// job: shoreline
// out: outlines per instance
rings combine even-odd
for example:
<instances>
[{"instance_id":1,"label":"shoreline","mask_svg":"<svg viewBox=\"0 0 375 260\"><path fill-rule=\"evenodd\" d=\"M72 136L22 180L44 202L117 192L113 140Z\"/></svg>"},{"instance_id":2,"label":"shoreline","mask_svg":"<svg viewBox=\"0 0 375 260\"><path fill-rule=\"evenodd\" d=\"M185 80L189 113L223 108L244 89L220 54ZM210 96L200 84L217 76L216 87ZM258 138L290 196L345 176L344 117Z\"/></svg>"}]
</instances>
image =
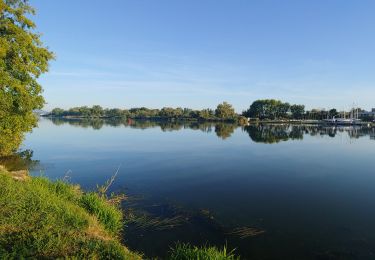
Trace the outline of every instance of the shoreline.
<instances>
[{"instance_id":1,"label":"shoreline","mask_svg":"<svg viewBox=\"0 0 375 260\"><path fill-rule=\"evenodd\" d=\"M45 177L36 177L30 176L27 170L11 171L0 165L0 182L2 189L0 200L3 209L0 213L0 255L6 258L27 258L31 257L42 258L115 259L150 259L141 252L136 252L128 248L121 237L127 231L122 228L127 226L127 221L124 216L124 209L119 205L121 195L107 197L103 192L97 191L86 192L77 185L61 180L53 181ZM197 258L232 260L241 258L234 255L232 251L228 252L226 246L221 249L214 247L198 247L182 243L178 243L169 249L167 259L173 260Z\"/></svg>"},{"instance_id":2,"label":"shoreline","mask_svg":"<svg viewBox=\"0 0 375 260\"><path fill-rule=\"evenodd\" d=\"M282 120L250 120L246 123L239 120L232 120L210 119L184 118L164 117L109 117L105 116L99 117L68 116L59 116L43 115L39 117L51 119L80 120L98 120L96 119L105 120L133 120L146 121L146 120L158 122L188 122L211 123L236 123L240 125L268 124L286 124L299 125L297 124L306 125L313 125L336 126L360 126L375 127L375 122L363 122L352 124L346 124L328 123L323 120L292 120L288 119Z\"/></svg>"}]
</instances>

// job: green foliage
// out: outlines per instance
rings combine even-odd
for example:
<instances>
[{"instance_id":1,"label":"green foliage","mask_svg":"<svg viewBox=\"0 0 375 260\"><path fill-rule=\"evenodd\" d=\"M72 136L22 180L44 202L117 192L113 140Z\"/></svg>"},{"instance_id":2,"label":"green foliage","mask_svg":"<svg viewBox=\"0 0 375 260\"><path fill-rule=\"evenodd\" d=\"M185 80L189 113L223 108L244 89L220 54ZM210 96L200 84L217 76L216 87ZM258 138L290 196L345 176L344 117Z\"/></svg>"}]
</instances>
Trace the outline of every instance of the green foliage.
<instances>
[{"instance_id":1,"label":"green foliage","mask_svg":"<svg viewBox=\"0 0 375 260\"><path fill-rule=\"evenodd\" d=\"M223 103L218 105L215 111L215 115L220 119L227 120L232 120L236 119L237 115L235 112L235 111L231 104L227 103L228 102L223 102Z\"/></svg>"},{"instance_id":2,"label":"green foliage","mask_svg":"<svg viewBox=\"0 0 375 260\"><path fill-rule=\"evenodd\" d=\"M233 254L234 251L228 252L225 246L223 250L219 250L213 247L206 247L204 248L194 247L187 244L177 244L175 248L171 250L170 255L168 259L173 260L232 260L241 259Z\"/></svg>"},{"instance_id":3,"label":"green foliage","mask_svg":"<svg viewBox=\"0 0 375 260\"><path fill-rule=\"evenodd\" d=\"M10 174L0 170L0 259L46 258L51 259L61 258L90 259L140 259L140 257L128 251L111 233L115 230L112 225L105 226L111 217L99 219L99 216L114 216L118 219L122 212L98 197L91 194L85 194L76 186L60 181L52 182L45 178L30 178L24 181L15 181ZM90 210L81 205L85 204Z\"/></svg>"},{"instance_id":4,"label":"green foliage","mask_svg":"<svg viewBox=\"0 0 375 260\"><path fill-rule=\"evenodd\" d=\"M60 108L54 108L51 113L56 116L62 116L64 112L64 110Z\"/></svg>"},{"instance_id":5,"label":"green foliage","mask_svg":"<svg viewBox=\"0 0 375 260\"><path fill-rule=\"evenodd\" d=\"M37 82L37 78L48 70L48 62L53 58L53 54L41 44L40 35L34 32L35 24L28 18L34 14L34 9L28 5L27 0L0 0L0 119L0 155L8 155L17 149L22 142L24 133L30 131L36 124L36 119L33 113L33 109L41 109L44 103L42 95L42 88Z\"/></svg>"},{"instance_id":6,"label":"green foliage","mask_svg":"<svg viewBox=\"0 0 375 260\"><path fill-rule=\"evenodd\" d=\"M90 108L86 106L70 108L69 110L64 110L59 108L55 108L51 111L50 116L55 117L102 118L120 118L143 119L178 119L183 120L228 121L235 121L239 118L230 104L225 102L217 106L216 112L211 109L195 110L187 108L183 108L177 107L178 108L165 107L161 109L151 109L143 107L138 108L124 109L112 108L114 109L104 109L96 105Z\"/></svg>"},{"instance_id":7,"label":"green foliage","mask_svg":"<svg viewBox=\"0 0 375 260\"><path fill-rule=\"evenodd\" d=\"M93 117L100 117L102 116L104 112L102 107L98 105L94 105L91 110L92 110L92 113Z\"/></svg>"},{"instance_id":8,"label":"green foliage","mask_svg":"<svg viewBox=\"0 0 375 260\"><path fill-rule=\"evenodd\" d=\"M292 114L293 119L303 119L303 117L305 113L305 106L303 105L292 105L290 108L290 110Z\"/></svg>"},{"instance_id":9,"label":"green foliage","mask_svg":"<svg viewBox=\"0 0 375 260\"><path fill-rule=\"evenodd\" d=\"M339 114L336 109L332 109L328 111L323 109L313 109L309 111L306 111L305 116L306 119L319 120L321 120L334 117L339 116Z\"/></svg>"},{"instance_id":10,"label":"green foliage","mask_svg":"<svg viewBox=\"0 0 375 260\"><path fill-rule=\"evenodd\" d=\"M290 108L290 104L288 103L284 103L278 100L270 99L266 99L264 100L258 100L254 101L248 110L243 113L244 116L248 117L264 119L273 119L286 118L288 112Z\"/></svg>"},{"instance_id":11,"label":"green foliage","mask_svg":"<svg viewBox=\"0 0 375 260\"><path fill-rule=\"evenodd\" d=\"M332 109L330 110L329 111L329 116L333 118L333 117L337 117L339 114L337 110L336 109Z\"/></svg>"},{"instance_id":12,"label":"green foliage","mask_svg":"<svg viewBox=\"0 0 375 260\"><path fill-rule=\"evenodd\" d=\"M200 118L205 119L207 120L212 119L215 117L214 111L213 110L208 108L209 109L204 109L200 111L199 110L199 114L198 112Z\"/></svg>"},{"instance_id":13,"label":"green foliage","mask_svg":"<svg viewBox=\"0 0 375 260\"><path fill-rule=\"evenodd\" d=\"M74 256L74 259L105 259L134 260L138 260L142 259L138 254L131 252L125 248L119 243L116 241L106 241L95 239L89 239L91 240L86 240L81 243L81 247L79 252ZM69 257L70 260L73 257Z\"/></svg>"}]
</instances>

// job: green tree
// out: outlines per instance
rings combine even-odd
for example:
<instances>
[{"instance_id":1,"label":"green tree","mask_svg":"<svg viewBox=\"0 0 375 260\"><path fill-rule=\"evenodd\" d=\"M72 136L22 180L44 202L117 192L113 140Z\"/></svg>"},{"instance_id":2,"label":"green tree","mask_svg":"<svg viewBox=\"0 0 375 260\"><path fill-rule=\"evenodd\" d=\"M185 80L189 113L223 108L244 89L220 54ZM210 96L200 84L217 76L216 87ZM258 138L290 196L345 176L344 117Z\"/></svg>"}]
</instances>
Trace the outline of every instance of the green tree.
<instances>
[{"instance_id":1,"label":"green tree","mask_svg":"<svg viewBox=\"0 0 375 260\"><path fill-rule=\"evenodd\" d=\"M78 110L80 115L84 117L89 117L91 114L91 109L89 107L85 106L81 107L80 106Z\"/></svg>"},{"instance_id":2,"label":"green tree","mask_svg":"<svg viewBox=\"0 0 375 260\"><path fill-rule=\"evenodd\" d=\"M219 118L219 119L228 120L232 120L236 118L237 114L236 114L234 109L231 104L227 103L228 102L224 102L220 104L219 104L216 109L215 112L215 116Z\"/></svg>"},{"instance_id":3,"label":"green tree","mask_svg":"<svg viewBox=\"0 0 375 260\"><path fill-rule=\"evenodd\" d=\"M100 117L104 115L104 111L102 107L99 105L94 105L91 109L91 116L94 117Z\"/></svg>"},{"instance_id":4,"label":"green tree","mask_svg":"<svg viewBox=\"0 0 375 260\"><path fill-rule=\"evenodd\" d=\"M270 99L267 99L263 100L258 100L254 101L248 110L244 112L243 113L244 116L248 117L264 119L271 119L286 118L287 116L287 112L288 112L290 108L290 104L288 103L284 103L279 100Z\"/></svg>"},{"instance_id":5,"label":"green tree","mask_svg":"<svg viewBox=\"0 0 375 260\"><path fill-rule=\"evenodd\" d=\"M109 109L107 113L106 112L106 116L111 117L122 117L123 115L123 113L121 109L113 108L114 109Z\"/></svg>"},{"instance_id":6,"label":"green tree","mask_svg":"<svg viewBox=\"0 0 375 260\"><path fill-rule=\"evenodd\" d=\"M290 108L290 110L292 114L293 119L302 119L304 115L305 111L305 106L303 105L292 105Z\"/></svg>"},{"instance_id":7,"label":"green tree","mask_svg":"<svg viewBox=\"0 0 375 260\"><path fill-rule=\"evenodd\" d=\"M209 109L204 109L200 111L199 112L199 117L203 119L210 119L214 117L214 111L208 108Z\"/></svg>"},{"instance_id":8,"label":"green tree","mask_svg":"<svg viewBox=\"0 0 375 260\"><path fill-rule=\"evenodd\" d=\"M329 111L329 117L334 118L332 117L337 117L339 114L337 110L336 109L332 109L330 110Z\"/></svg>"},{"instance_id":9,"label":"green tree","mask_svg":"<svg viewBox=\"0 0 375 260\"><path fill-rule=\"evenodd\" d=\"M53 58L53 53L44 47L40 39L40 35L34 31L36 26L29 17L35 13L34 9L29 5L27 0L0 0L0 120L0 155L5 155L10 154L18 148L22 141L25 132L31 131L38 121L32 111L43 108L44 100L42 96L42 87L37 81L38 77L48 70L49 61Z\"/></svg>"},{"instance_id":10,"label":"green tree","mask_svg":"<svg viewBox=\"0 0 375 260\"><path fill-rule=\"evenodd\" d=\"M58 117L63 116L65 112L65 110L60 108L54 108L51 112L52 115Z\"/></svg>"}]
</instances>

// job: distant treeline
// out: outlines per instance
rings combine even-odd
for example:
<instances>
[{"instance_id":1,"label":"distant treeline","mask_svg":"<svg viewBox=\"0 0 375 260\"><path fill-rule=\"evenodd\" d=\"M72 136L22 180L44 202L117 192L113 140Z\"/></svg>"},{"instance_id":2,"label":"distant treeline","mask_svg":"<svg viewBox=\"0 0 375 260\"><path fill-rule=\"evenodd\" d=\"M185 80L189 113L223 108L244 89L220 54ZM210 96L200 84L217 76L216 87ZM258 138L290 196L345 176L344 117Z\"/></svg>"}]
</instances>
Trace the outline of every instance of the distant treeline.
<instances>
[{"instance_id":1,"label":"distant treeline","mask_svg":"<svg viewBox=\"0 0 375 260\"><path fill-rule=\"evenodd\" d=\"M269 99L265 99L263 100L257 100L252 103L248 110L245 111L241 114L246 117L263 120L278 120L282 119L305 120L321 120L325 119L339 116L339 112L335 109L328 110L314 109L307 111L305 110L305 106L300 104L290 104L286 102L285 103L279 100Z\"/></svg>"},{"instance_id":2,"label":"distant treeline","mask_svg":"<svg viewBox=\"0 0 375 260\"><path fill-rule=\"evenodd\" d=\"M219 104L215 110L209 108L200 110L196 110L188 108L177 108L165 107L161 109L152 109L144 107L127 109L120 109L116 108L110 109L104 109L100 106L96 105L90 108L86 106L80 107L76 107L66 110L59 108L54 108L49 115L55 117L70 117L93 118L121 118L144 119L174 119L191 120L214 121L227 121L238 122L247 121L248 118L263 120L320 120L339 116L343 116L335 109L327 110L313 109L309 111L305 111L305 106L300 104L291 104L278 100L268 99L257 100L252 103L248 109L240 114L236 113L232 105L226 102Z\"/></svg>"},{"instance_id":3,"label":"distant treeline","mask_svg":"<svg viewBox=\"0 0 375 260\"><path fill-rule=\"evenodd\" d=\"M182 119L189 120L193 119L195 120L218 121L230 121L234 122L243 120L243 117L237 114L231 104L224 102L219 104L215 110L211 109L195 110L187 108L177 108L165 107L161 109L150 109L145 107L126 109L112 108L114 109L103 109L100 105L95 105L91 108L86 106L76 107L66 110L59 108L53 109L49 115L55 117L71 117L94 118L121 118L144 119Z\"/></svg>"}]
</instances>

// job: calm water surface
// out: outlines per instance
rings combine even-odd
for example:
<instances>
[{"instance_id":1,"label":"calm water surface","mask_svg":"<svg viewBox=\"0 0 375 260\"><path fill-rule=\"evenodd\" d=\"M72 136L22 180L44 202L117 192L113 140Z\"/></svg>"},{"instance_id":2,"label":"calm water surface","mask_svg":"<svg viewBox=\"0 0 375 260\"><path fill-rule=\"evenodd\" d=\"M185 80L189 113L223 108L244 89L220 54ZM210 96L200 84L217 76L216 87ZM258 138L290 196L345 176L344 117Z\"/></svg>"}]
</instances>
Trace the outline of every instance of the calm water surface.
<instances>
[{"instance_id":1,"label":"calm water surface","mask_svg":"<svg viewBox=\"0 0 375 260\"><path fill-rule=\"evenodd\" d=\"M265 125L241 127L225 124L171 123L137 121L118 121L56 120L42 119L32 134L28 135L23 147L34 151L33 159L41 162L32 172L36 175L42 174L54 179L68 175L73 183L79 183L84 189L95 189L96 185L104 183L121 167L111 191L124 192L131 197L123 206L146 220L144 225L131 223L125 228L124 241L133 249L144 252L150 257L156 256L163 257L170 246L179 241L200 245L207 244L221 246L225 244L246 259L375 259L375 133L373 129L363 128L339 128L311 126Z\"/></svg>"}]
</instances>

